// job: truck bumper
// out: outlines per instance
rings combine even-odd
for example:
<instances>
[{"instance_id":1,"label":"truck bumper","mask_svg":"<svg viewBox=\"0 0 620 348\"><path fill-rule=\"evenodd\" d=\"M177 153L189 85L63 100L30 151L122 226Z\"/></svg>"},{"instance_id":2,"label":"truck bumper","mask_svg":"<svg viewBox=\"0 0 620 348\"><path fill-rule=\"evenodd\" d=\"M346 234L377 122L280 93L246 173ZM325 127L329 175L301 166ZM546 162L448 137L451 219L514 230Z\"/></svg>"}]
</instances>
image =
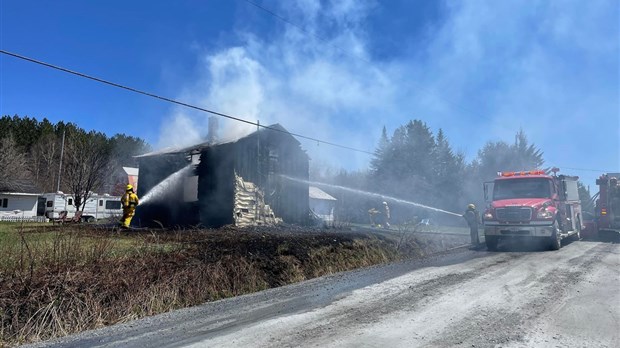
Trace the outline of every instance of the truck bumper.
<instances>
[{"instance_id":1,"label":"truck bumper","mask_svg":"<svg viewBox=\"0 0 620 348\"><path fill-rule=\"evenodd\" d=\"M485 236L508 237L551 237L554 230L552 224L546 224L534 225L530 224L526 225L513 225L499 224L495 225L485 224L484 228Z\"/></svg>"}]
</instances>

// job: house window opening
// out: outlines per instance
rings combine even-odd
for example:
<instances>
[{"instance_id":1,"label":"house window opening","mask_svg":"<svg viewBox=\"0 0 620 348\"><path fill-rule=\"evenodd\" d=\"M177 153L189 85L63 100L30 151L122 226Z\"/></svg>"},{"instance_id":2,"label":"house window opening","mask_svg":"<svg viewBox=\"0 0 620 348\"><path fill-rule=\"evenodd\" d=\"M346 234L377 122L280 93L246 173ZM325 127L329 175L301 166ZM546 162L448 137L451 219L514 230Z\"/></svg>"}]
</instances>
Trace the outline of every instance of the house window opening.
<instances>
[{"instance_id":1,"label":"house window opening","mask_svg":"<svg viewBox=\"0 0 620 348\"><path fill-rule=\"evenodd\" d=\"M275 174L278 168L278 160L279 158L278 151L270 148L269 153L269 174Z\"/></svg>"},{"instance_id":2,"label":"house window opening","mask_svg":"<svg viewBox=\"0 0 620 348\"><path fill-rule=\"evenodd\" d=\"M2 200L2 208L7 208L8 206L8 200L9 199L5 198L3 199Z\"/></svg>"}]
</instances>

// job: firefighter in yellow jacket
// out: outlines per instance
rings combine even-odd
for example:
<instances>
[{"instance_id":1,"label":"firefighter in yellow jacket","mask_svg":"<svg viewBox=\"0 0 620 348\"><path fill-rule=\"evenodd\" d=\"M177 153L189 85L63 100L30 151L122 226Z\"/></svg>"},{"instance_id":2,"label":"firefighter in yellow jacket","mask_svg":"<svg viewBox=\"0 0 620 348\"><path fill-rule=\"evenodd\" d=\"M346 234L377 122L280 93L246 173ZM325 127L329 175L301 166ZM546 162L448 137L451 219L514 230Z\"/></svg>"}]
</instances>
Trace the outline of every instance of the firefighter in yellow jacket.
<instances>
[{"instance_id":1,"label":"firefighter in yellow jacket","mask_svg":"<svg viewBox=\"0 0 620 348\"><path fill-rule=\"evenodd\" d=\"M123 210L123 215L121 221L121 227L125 228L129 228L130 224L135 212L136 207L139 203L138 196L134 192L133 185L126 185L126 193L122 196L121 201L122 206Z\"/></svg>"}]
</instances>

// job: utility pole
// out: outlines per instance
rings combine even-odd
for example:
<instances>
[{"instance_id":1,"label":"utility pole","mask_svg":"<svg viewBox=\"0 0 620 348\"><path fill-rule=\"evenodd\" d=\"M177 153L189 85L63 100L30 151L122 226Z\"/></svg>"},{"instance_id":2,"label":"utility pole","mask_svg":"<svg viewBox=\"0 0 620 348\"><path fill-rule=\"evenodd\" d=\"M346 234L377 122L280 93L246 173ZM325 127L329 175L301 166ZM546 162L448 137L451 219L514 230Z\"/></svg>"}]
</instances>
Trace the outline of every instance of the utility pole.
<instances>
[{"instance_id":1,"label":"utility pole","mask_svg":"<svg viewBox=\"0 0 620 348\"><path fill-rule=\"evenodd\" d=\"M62 165L64 152L65 134L66 129L63 129L63 134L62 138L61 149L59 165L59 169L57 185L57 192L60 191L60 186L62 169Z\"/></svg>"},{"instance_id":2,"label":"utility pole","mask_svg":"<svg viewBox=\"0 0 620 348\"><path fill-rule=\"evenodd\" d=\"M256 170L257 172L257 176L255 186L255 220L258 225L259 215L259 193L258 193L260 182L260 172L261 174L260 167L261 162L260 159L260 122L261 121L257 120L257 166Z\"/></svg>"}]
</instances>

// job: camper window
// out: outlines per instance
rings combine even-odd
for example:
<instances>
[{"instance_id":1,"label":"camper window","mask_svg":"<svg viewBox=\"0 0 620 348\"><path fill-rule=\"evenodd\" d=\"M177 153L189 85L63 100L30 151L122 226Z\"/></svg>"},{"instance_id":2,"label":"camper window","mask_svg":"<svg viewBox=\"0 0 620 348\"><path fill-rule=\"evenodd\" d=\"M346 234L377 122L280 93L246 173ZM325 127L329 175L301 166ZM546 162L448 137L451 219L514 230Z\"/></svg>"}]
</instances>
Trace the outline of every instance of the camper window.
<instances>
[{"instance_id":1,"label":"camper window","mask_svg":"<svg viewBox=\"0 0 620 348\"><path fill-rule=\"evenodd\" d=\"M73 200L74 199L70 198L68 200L68 205L73 205Z\"/></svg>"},{"instance_id":2,"label":"camper window","mask_svg":"<svg viewBox=\"0 0 620 348\"><path fill-rule=\"evenodd\" d=\"M109 210L117 209L121 209L121 202L119 201L115 201L109 200L111 201L106 201L105 209L111 209Z\"/></svg>"},{"instance_id":3,"label":"camper window","mask_svg":"<svg viewBox=\"0 0 620 348\"><path fill-rule=\"evenodd\" d=\"M5 198L3 199L2 200L2 208L7 208L8 204L8 200L9 199Z\"/></svg>"},{"instance_id":4,"label":"camper window","mask_svg":"<svg viewBox=\"0 0 620 348\"><path fill-rule=\"evenodd\" d=\"M46 203L46 206L49 207L53 207L53 202L52 200L48 200Z\"/></svg>"},{"instance_id":5,"label":"camper window","mask_svg":"<svg viewBox=\"0 0 620 348\"><path fill-rule=\"evenodd\" d=\"M103 199L99 200L99 206L103 206L103 200L101 200Z\"/></svg>"}]
</instances>

